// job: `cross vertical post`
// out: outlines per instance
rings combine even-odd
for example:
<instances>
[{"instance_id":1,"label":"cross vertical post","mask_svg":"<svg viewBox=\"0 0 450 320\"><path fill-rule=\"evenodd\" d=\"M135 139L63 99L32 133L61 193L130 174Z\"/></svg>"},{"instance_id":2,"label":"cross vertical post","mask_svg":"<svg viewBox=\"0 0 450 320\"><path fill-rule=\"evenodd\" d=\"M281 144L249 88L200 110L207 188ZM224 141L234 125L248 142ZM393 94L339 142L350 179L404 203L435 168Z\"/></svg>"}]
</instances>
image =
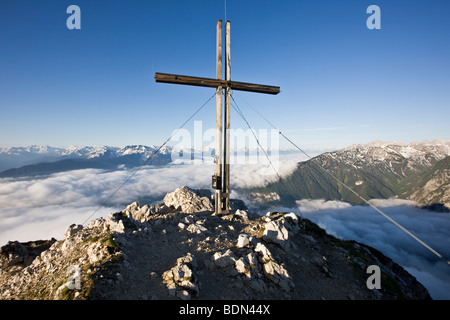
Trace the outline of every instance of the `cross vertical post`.
<instances>
[{"instance_id":1,"label":"cross vertical post","mask_svg":"<svg viewBox=\"0 0 450 320\"><path fill-rule=\"evenodd\" d=\"M216 26L216 34L217 38L216 45L217 50L216 55L216 79L172 74L154 72L154 78L156 82L188 85L213 88L216 88L216 143L215 158L216 166L215 173L213 177L213 187L215 190L215 214L229 213L230 207L230 123L230 109L231 89L236 90L277 95L281 89L277 86L273 86L250 83L231 81L230 36L230 21L226 21L225 30L225 80L222 76L222 20L219 20ZM222 94L224 89L225 91L224 114L224 120L222 116L223 107L222 102Z\"/></svg>"},{"instance_id":2,"label":"cross vertical post","mask_svg":"<svg viewBox=\"0 0 450 320\"><path fill-rule=\"evenodd\" d=\"M223 189L222 182L222 166L223 162L222 147L222 90L223 90L222 86L218 86L216 90L216 140L215 151L216 173L215 171L216 182L218 185L215 191L215 214L222 214L223 201L222 190ZM217 31L216 50L216 77L218 80L222 80L222 20L219 20L216 27Z\"/></svg>"},{"instance_id":3,"label":"cross vertical post","mask_svg":"<svg viewBox=\"0 0 450 320\"><path fill-rule=\"evenodd\" d=\"M225 121L224 152L224 174L223 181L224 179L223 191L225 195L224 200L224 208L225 213L228 213L230 201L230 135L230 108L231 88L227 84L225 95ZM228 84L231 80L231 73L230 44L230 22L226 20L225 37L225 80Z\"/></svg>"}]
</instances>

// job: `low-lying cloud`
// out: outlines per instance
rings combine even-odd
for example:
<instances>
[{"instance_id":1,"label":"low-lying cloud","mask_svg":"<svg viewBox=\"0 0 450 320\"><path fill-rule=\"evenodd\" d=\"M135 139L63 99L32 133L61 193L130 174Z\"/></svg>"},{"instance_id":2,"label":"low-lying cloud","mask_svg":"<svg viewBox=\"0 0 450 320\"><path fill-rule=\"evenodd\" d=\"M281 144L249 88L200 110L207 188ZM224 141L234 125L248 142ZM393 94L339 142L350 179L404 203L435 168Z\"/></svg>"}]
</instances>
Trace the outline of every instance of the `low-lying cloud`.
<instances>
[{"instance_id":1,"label":"low-lying cloud","mask_svg":"<svg viewBox=\"0 0 450 320\"><path fill-rule=\"evenodd\" d=\"M171 192L184 185L194 188L211 188L211 177L215 170L215 165L212 161L208 162L200 162L192 164L171 164L164 166L144 166L130 178L136 169L111 171L94 169L75 170L38 177L29 177L17 179L9 178L0 179L0 246L11 240L27 241L39 239L47 239L52 237L61 238L66 228L73 223L83 223L99 206L105 207L91 218L94 219L112 212L124 209L126 205L140 199L151 199L160 202L166 193ZM231 182L234 187L262 186L277 179L276 173L269 162L261 162L255 165L242 164L233 166L231 173ZM280 174L286 174L295 169L298 156L291 154L280 158L277 170ZM120 190L116 191L126 180L127 182Z\"/></svg>"},{"instance_id":2,"label":"low-lying cloud","mask_svg":"<svg viewBox=\"0 0 450 320\"><path fill-rule=\"evenodd\" d=\"M312 220L329 233L341 239L354 240L374 247L401 265L425 285L434 299L450 299L450 267L435 255L369 206L355 206L338 201L312 200L302 200L296 202L303 217ZM450 259L450 214L434 212L417 208L414 202L400 199L378 200L371 200L371 202L426 243L443 255L446 259Z\"/></svg>"},{"instance_id":3,"label":"low-lying cloud","mask_svg":"<svg viewBox=\"0 0 450 320\"><path fill-rule=\"evenodd\" d=\"M99 207L91 206L80 206L80 207L60 205L51 205L43 207L28 208L0 209L0 216L2 220L0 227L0 245L4 245L8 241L19 241L23 242L32 240L49 239L53 237L57 239L62 239L68 226L74 223L81 223ZM102 207L97 213L96 217L109 215L107 214L121 210L124 208L110 207Z\"/></svg>"},{"instance_id":4,"label":"low-lying cloud","mask_svg":"<svg viewBox=\"0 0 450 320\"><path fill-rule=\"evenodd\" d=\"M129 178L134 170L123 170L109 171L94 169L77 170L54 174L43 177L14 179L8 178L0 179L0 246L11 240L25 241L54 238L61 239L67 227L73 223L82 223L92 215L97 208L101 207L91 220L124 209L125 205L140 199L153 199L161 201L165 194L185 185L195 188L210 188L215 167L214 163L203 162L196 164L172 164L164 166L147 166L138 171L112 198L111 196L123 182ZM426 249L371 208L366 206L355 206L338 201L310 200L302 200L297 203L302 215L317 223L331 234L343 239L350 239L365 243L379 250L404 267L428 288L433 298L450 299L450 268ZM384 211L446 257L450 257L449 239L450 235L450 215L418 209L409 201L395 199L391 200L371 200ZM234 165L231 173L232 187L262 186L278 178L269 162L256 165ZM293 171L299 159L298 155L288 155L281 158L276 170L283 176ZM283 209L298 212L291 208ZM233 191L232 196L238 195Z\"/></svg>"}]
</instances>

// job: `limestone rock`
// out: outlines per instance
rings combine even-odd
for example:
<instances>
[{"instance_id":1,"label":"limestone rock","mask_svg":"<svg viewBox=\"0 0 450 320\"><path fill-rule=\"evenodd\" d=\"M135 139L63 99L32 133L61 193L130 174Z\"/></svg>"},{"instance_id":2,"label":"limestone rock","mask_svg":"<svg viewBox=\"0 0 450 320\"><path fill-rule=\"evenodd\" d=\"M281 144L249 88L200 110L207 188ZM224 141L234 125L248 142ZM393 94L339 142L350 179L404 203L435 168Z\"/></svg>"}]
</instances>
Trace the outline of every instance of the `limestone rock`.
<instances>
[{"instance_id":1,"label":"limestone rock","mask_svg":"<svg viewBox=\"0 0 450 320\"><path fill-rule=\"evenodd\" d=\"M208 229L201 225L197 223L193 224L190 224L186 229L190 232L196 234L201 234L208 231Z\"/></svg>"},{"instance_id":2,"label":"limestone rock","mask_svg":"<svg viewBox=\"0 0 450 320\"><path fill-rule=\"evenodd\" d=\"M233 266L237 258L236 257L229 248L228 250L227 250L223 253L217 252L213 255L212 260L217 267L225 268Z\"/></svg>"},{"instance_id":3,"label":"limestone rock","mask_svg":"<svg viewBox=\"0 0 450 320\"><path fill-rule=\"evenodd\" d=\"M90 263L95 263L102 260L106 257L108 256L108 252L106 248L99 242L95 242L88 247L87 252L87 257Z\"/></svg>"},{"instance_id":4,"label":"limestone rock","mask_svg":"<svg viewBox=\"0 0 450 320\"><path fill-rule=\"evenodd\" d=\"M235 265L237 272L241 274L245 274L248 270L248 264L246 260L242 257L235 261Z\"/></svg>"},{"instance_id":5,"label":"limestone rock","mask_svg":"<svg viewBox=\"0 0 450 320\"><path fill-rule=\"evenodd\" d=\"M289 291L290 289L295 287L295 286L289 274L285 268L281 265L272 260L268 261L268 262L264 263L264 271L266 276L275 283L282 287L285 291Z\"/></svg>"},{"instance_id":6,"label":"limestone rock","mask_svg":"<svg viewBox=\"0 0 450 320\"><path fill-rule=\"evenodd\" d=\"M142 222L146 221L147 219L147 215L149 212L149 206L147 205L143 207L142 208L139 202L133 202L132 204L128 205L124 211L124 212L128 212L127 216L137 221Z\"/></svg>"},{"instance_id":7,"label":"limestone rock","mask_svg":"<svg viewBox=\"0 0 450 320\"><path fill-rule=\"evenodd\" d=\"M257 244L254 251L259 254L261 262L264 263L267 261L274 260L271 253L265 245L261 243L257 243Z\"/></svg>"},{"instance_id":8,"label":"limestone rock","mask_svg":"<svg viewBox=\"0 0 450 320\"><path fill-rule=\"evenodd\" d=\"M0 299L86 299L91 297L92 291L92 283L99 287L102 283L103 272L107 273L106 269L100 267L113 260L119 263L121 255L106 224L106 219L99 219L83 227L76 225L71 225L67 230L65 238L59 241L55 239L13 244L3 248L0 257L0 283ZM4 261L4 257L11 257L14 264L14 269L7 267L8 263Z\"/></svg>"},{"instance_id":9,"label":"limestone rock","mask_svg":"<svg viewBox=\"0 0 450 320\"><path fill-rule=\"evenodd\" d=\"M110 214L106 220L106 225L112 233L124 233L125 231L125 226L123 221L125 217L124 216L122 212L118 212Z\"/></svg>"},{"instance_id":10,"label":"limestone rock","mask_svg":"<svg viewBox=\"0 0 450 320\"><path fill-rule=\"evenodd\" d=\"M266 277L281 287L286 291L288 291L292 288L294 288L294 284L289 274L285 268L276 261L269 250L264 244L258 243L254 251L259 255L261 264L263 265L264 275L265 273Z\"/></svg>"},{"instance_id":11,"label":"limestone rock","mask_svg":"<svg viewBox=\"0 0 450 320\"><path fill-rule=\"evenodd\" d=\"M168 207L172 207L185 213L192 213L208 211L213 211L214 207L211 201L211 193L207 190L194 190L186 186L174 190L176 191L167 194L164 198L164 204Z\"/></svg>"},{"instance_id":12,"label":"limestone rock","mask_svg":"<svg viewBox=\"0 0 450 320\"><path fill-rule=\"evenodd\" d=\"M298 222L298 217L293 213L282 214L274 212L269 212L266 216L265 220L266 222L264 225L263 240L271 242L276 244L280 246L285 249L289 249L291 247L291 243L289 241L289 231L294 232L299 229Z\"/></svg>"},{"instance_id":13,"label":"limestone rock","mask_svg":"<svg viewBox=\"0 0 450 320\"><path fill-rule=\"evenodd\" d=\"M64 235L66 239L67 238L71 236L80 230L84 229L83 228L83 226L79 224L78 225L72 223L66 231Z\"/></svg>"},{"instance_id":14,"label":"limestone rock","mask_svg":"<svg viewBox=\"0 0 450 320\"><path fill-rule=\"evenodd\" d=\"M269 221L271 222L267 222L264 226L263 239L280 245L280 246L284 246L289 237L289 235L288 231L284 225L281 221Z\"/></svg>"},{"instance_id":15,"label":"limestone rock","mask_svg":"<svg viewBox=\"0 0 450 320\"><path fill-rule=\"evenodd\" d=\"M244 210L239 210L239 209L235 211L235 215L239 217L245 221L247 221L249 219L248 215L248 211Z\"/></svg>"},{"instance_id":16,"label":"limestone rock","mask_svg":"<svg viewBox=\"0 0 450 320\"><path fill-rule=\"evenodd\" d=\"M191 295L198 296L199 292L199 286L196 273L194 269L196 266L196 259L189 253L185 256L181 257L177 259L176 265L169 270L165 271L162 276L163 281L168 289L170 294L184 300L190 299Z\"/></svg>"},{"instance_id":17,"label":"limestone rock","mask_svg":"<svg viewBox=\"0 0 450 320\"><path fill-rule=\"evenodd\" d=\"M239 248L247 247L250 243L250 237L246 234L240 234L238 238L237 245L238 249Z\"/></svg>"}]
</instances>

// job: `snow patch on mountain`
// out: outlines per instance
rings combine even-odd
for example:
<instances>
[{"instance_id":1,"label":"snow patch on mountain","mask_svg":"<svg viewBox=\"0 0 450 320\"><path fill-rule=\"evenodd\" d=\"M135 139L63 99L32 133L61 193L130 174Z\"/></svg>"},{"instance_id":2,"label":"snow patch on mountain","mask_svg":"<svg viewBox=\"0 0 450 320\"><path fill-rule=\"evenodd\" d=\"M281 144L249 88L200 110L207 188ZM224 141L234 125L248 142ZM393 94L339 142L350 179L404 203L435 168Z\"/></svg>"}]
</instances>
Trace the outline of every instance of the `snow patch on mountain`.
<instances>
[{"instance_id":1,"label":"snow patch on mountain","mask_svg":"<svg viewBox=\"0 0 450 320\"><path fill-rule=\"evenodd\" d=\"M343 162L358 167L358 163L371 164L375 165L384 162L387 167L392 168L394 165L408 159L408 169L414 170L428 166L450 155L450 140L437 139L432 141L414 142L410 143L386 142L377 140L364 145L356 144L338 151L329 154L335 158L339 158Z\"/></svg>"}]
</instances>

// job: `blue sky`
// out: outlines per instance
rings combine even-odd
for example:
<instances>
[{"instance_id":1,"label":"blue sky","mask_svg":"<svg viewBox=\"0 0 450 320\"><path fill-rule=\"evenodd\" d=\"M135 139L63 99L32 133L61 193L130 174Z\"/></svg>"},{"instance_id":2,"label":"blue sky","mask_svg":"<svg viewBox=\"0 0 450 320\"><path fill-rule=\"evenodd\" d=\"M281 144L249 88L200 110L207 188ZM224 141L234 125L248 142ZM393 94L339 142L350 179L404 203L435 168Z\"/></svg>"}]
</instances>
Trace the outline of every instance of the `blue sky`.
<instances>
[{"instance_id":1,"label":"blue sky","mask_svg":"<svg viewBox=\"0 0 450 320\"><path fill-rule=\"evenodd\" d=\"M282 92L276 96L251 93L235 92L234 97L254 129L271 128L247 106L245 100L256 108L302 148L336 148L378 139L405 142L450 138L450 18L450 2L446 0L409 0L281 1L227 0L227 19L231 21L231 75L233 80L278 85ZM123 146L132 144L159 145L214 93L214 89L154 83L152 63L157 71L215 78L215 28L218 19L224 19L224 0L99 1L95 0L47 1L0 0L0 146L50 145L54 146L85 145ZM81 10L81 30L69 30L66 26L67 6L77 4ZM381 30L370 30L366 27L367 7L374 4L381 8ZM215 127L215 106L214 99L194 118L203 122L203 129ZM231 127L247 129L246 125L233 110ZM186 128L193 131L193 121Z\"/></svg>"}]
</instances>

